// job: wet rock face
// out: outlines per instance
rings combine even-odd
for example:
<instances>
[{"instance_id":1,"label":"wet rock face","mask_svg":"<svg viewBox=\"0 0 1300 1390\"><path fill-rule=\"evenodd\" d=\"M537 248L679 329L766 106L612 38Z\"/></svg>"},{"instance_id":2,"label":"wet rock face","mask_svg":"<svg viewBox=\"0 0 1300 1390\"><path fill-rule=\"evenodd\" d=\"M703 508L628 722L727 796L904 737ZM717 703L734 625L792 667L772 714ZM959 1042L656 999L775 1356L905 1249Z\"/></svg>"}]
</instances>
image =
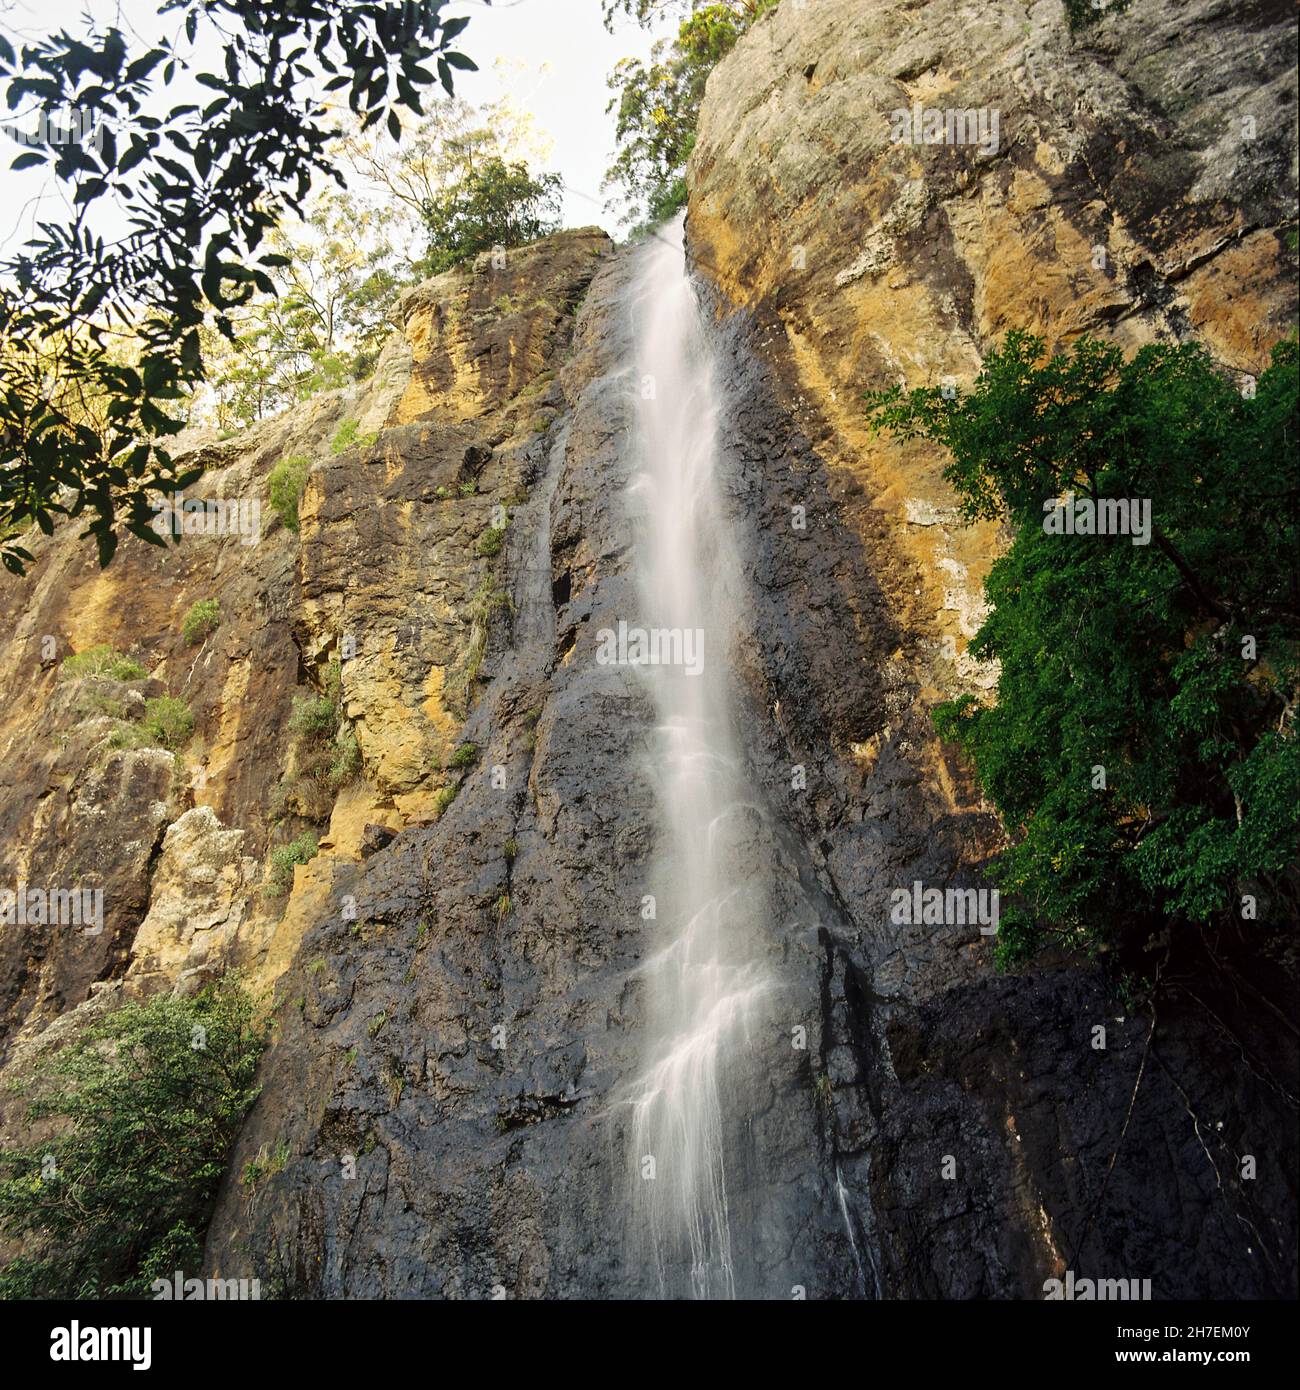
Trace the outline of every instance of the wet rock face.
<instances>
[{"instance_id":1,"label":"wet rock face","mask_svg":"<svg viewBox=\"0 0 1300 1390\"><path fill-rule=\"evenodd\" d=\"M629 1038L638 1005L627 978L640 948L639 903L628 886L647 842L648 792L630 773L648 714L610 672L594 663L592 630L625 593L626 524L618 491L629 466L618 445L626 428L627 394L613 377L622 330L614 300L628 270L620 264L598 276L590 291L564 385L572 413L530 457L504 557L509 598L488 632L480 673L486 684L460 736L477 750L453 801L434 825L408 830L368 858L363 874L337 886L356 900L354 921L339 911L310 929L282 991L289 1005L211 1230L209 1254L214 1267L279 1270L288 1291L323 1296L491 1297L498 1285L514 1296L631 1292L620 1246L622 1195L611 1183L611 1156L620 1152L614 1090L631 1065ZM284 1141L294 1158L253 1193L238 1177L249 1157Z\"/></svg>"},{"instance_id":2,"label":"wet rock face","mask_svg":"<svg viewBox=\"0 0 1300 1390\"><path fill-rule=\"evenodd\" d=\"M892 382L970 381L980 356L1008 326L1028 326L1056 341L1088 328L1130 345L1194 328L1229 366L1249 371L1295 317L1295 292L1279 233L1294 187L1294 132L1278 124L1295 76L1280 55L1294 21L1278 6L1228 18L1215 6L1151 5L1070 39L1055 5L958 7L826 2L784 7L754 28L711 78L694 159L688 234L698 272L712 283L731 411L727 423L737 522L743 529L754 644L737 655L750 705L746 728L757 781L771 790L824 950L825 1145L847 1213L888 1297L1041 1297L1048 1277L1151 1277L1156 1298L1294 1294L1296 1039L1277 1020L1294 1014L1296 968L1283 923L1209 961L1196 941L1176 944L1154 1036L1098 969L1050 964L999 978L978 928L894 924L889 892L915 883L974 888L1002 833L963 770L935 740L927 712L936 699L991 683L960 651L979 624L979 584L998 542L988 528L958 529L936 456L866 435L860 394ZM912 106L1001 109L999 153L891 145L887 113ZM1242 144L1211 111L1224 84L1257 119L1257 142ZM793 769L804 768L807 790L791 791Z\"/></svg>"},{"instance_id":3,"label":"wet rock face","mask_svg":"<svg viewBox=\"0 0 1300 1390\"><path fill-rule=\"evenodd\" d=\"M605 269L591 286L562 384L569 404L509 531L510 616L489 640L482 670L491 677L461 736L479 752L437 825L404 831L336 891L355 900L355 921L339 913L309 929L281 992L289 1005L208 1239L213 1268L279 1270L288 1290L311 1296L636 1297L689 1287L687 1270L656 1271L640 1227L627 1129L630 1085L644 1062L643 998L636 968L656 939L641 910L650 853L662 829L644 767L655 713L635 675L596 661L597 633L638 612L629 563L637 535L624 490L632 475L629 310L634 254ZM738 1293L757 1298L866 1292L867 1278L836 1199L826 1128L822 1015L828 959L804 897L802 851L781 829L781 810L758 806L733 845L744 874L773 881L767 963L781 987L764 1027L727 1072L732 1240ZM251 1192L238 1179L248 1160L285 1143L293 1157Z\"/></svg>"}]
</instances>

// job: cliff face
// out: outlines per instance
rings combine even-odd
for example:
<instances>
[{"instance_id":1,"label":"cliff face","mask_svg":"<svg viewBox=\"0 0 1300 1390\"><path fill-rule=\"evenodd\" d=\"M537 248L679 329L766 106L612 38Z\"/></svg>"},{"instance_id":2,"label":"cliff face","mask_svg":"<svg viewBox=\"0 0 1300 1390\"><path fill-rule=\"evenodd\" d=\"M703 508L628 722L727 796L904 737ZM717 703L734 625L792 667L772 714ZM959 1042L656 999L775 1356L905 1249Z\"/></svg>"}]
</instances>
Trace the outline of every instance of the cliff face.
<instances>
[{"instance_id":1,"label":"cliff face","mask_svg":"<svg viewBox=\"0 0 1300 1390\"><path fill-rule=\"evenodd\" d=\"M890 891L914 883L974 886L1002 831L928 723L935 699L994 679L965 655L997 534L958 526L936 455L866 435L859 398L890 381L969 380L1006 327L1031 326L1055 342L1087 329L1135 345L1195 331L1231 369L1256 373L1297 312L1283 227L1295 204L1293 20L1283 4L1146 3L1071 37L1059 3L785 0L711 76L692 167L688 233L724 390L721 474L744 583L737 719L758 811L741 857L773 881L768 959L786 1032L757 1040L729 1083L751 1167L728 1174L739 1293L778 1297L1039 1297L1049 1276L1152 1278L1156 1297L1293 1293L1296 1049L1269 1006L1294 1014L1293 969L1268 967L1272 927L1228 976L1209 963L1151 1019L1124 1015L1100 970L1055 961L1002 977L979 930L891 925ZM590 230L563 234L434 280L410 293L374 377L226 440L188 440L211 466L195 495L262 501L262 537L194 535L166 553L129 541L102 574L71 527L36 542L30 578L0 587L4 660L27 680L0 722L0 882L104 888L102 933L30 924L0 935L0 1043L7 1072L117 1000L237 970L265 994L275 1033L208 1237L210 1269L294 1296L620 1297L658 1294L631 1230L625 1099L642 1037L643 877L660 829L643 759L656 715L641 690L595 658L596 632L635 612L631 349L636 255ZM290 722L295 700L327 689L333 664L361 769L339 788L314 774ZM889 113L912 106L998 111L998 148L891 144ZM144 700L166 693L189 704L196 731L179 752L137 744ZM297 536L265 505L270 471L294 456L310 462ZM62 658L100 643L135 658L146 679L59 676ZM284 897L266 891L267 854L306 829L321 842ZM192 602L217 598L222 622L197 646L180 635Z\"/></svg>"},{"instance_id":2,"label":"cliff face","mask_svg":"<svg viewBox=\"0 0 1300 1390\"><path fill-rule=\"evenodd\" d=\"M1146 3L1071 35L1060 4L807 0L764 18L710 77L691 166L688 230L698 272L715 285L721 335L730 344L734 447L743 459L761 459L750 549L756 636L749 686L765 713L753 741L773 780L792 762L818 769L790 811L826 896L828 1068L835 1094L829 1141L855 1220L874 1224L883 1290L893 1295L1041 1297L1042 1281L1071 1269L1107 1276L1150 1274L1157 1296L1253 1296L1293 1289L1296 1043L1270 1007L1294 1011L1293 923L1260 924L1245 962L1227 971L1193 946L1182 963L1198 983L1170 991L1153 1034L1085 968L1044 966L1009 979L992 973L989 942L970 931L889 925L889 888L961 882L998 843L999 831L928 727L933 702L995 679L964 653L981 617L980 585L1000 542L993 526L959 527L937 452L866 433L861 395L892 384L971 383L982 355L1011 327L1031 328L1054 346L1086 331L1124 345L1196 335L1245 383L1295 321L1295 18L1285 4ZM900 112L923 134L927 111L969 113L972 144L908 144ZM1268 1152L1268 1177L1241 1182L1242 1155ZM790 529L794 505L807 507L808 535ZM1089 1046L1095 1025L1107 1028L1105 1051Z\"/></svg>"},{"instance_id":3,"label":"cliff face","mask_svg":"<svg viewBox=\"0 0 1300 1390\"><path fill-rule=\"evenodd\" d=\"M997 540L989 528L957 528L936 458L926 450L866 434L861 394L895 383L970 385L983 354L1011 327L1033 330L1055 345L1088 331L1133 349L1157 337L1199 336L1229 369L1257 376L1295 319L1296 252L1284 240L1296 209L1295 13L1283 0L1227 6L1215 0L1147 0L1072 35L1059 0L995 0L975 7L955 0L804 0L761 21L710 78L689 173L691 242L701 271L759 319L801 425L834 467L837 492L855 530L883 522L890 539L891 597L908 630L926 633L920 674L933 691L974 688L988 679L964 659L965 642L979 626L980 586ZM963 143L924 144L929 111Z\"/></svg>"},{"instance_id":4,"label":"cliff face","mask_svg":"<svg viewBox=\"0 0 1300 1390\"><path fill-rule=\"evenodd\" d=\"M281 992L289 1004L209 1238L214 1268L266 1268L289 1292L334 1297L656 1297L656 1273L632 1242L626 1091L637 1070L644 1014L637 968L648 947L641 895L658 821L643 759L655 714L626 671L596 661L597 633L637 610L630 562L636 527L625 498L637 464L627 441L634 404L628 385L630 306L636 257L620 257L595 278L582 308L572 357L560 378L566 404L510 528L504 567L508 617L484 667L493 674L462 732L480 754L438 824L411 830L370 860L355 882L356 923L334 914L307 932ZM822 1294L860 1286L833 1193L829 1155L810 1161L822 1143L807 1053L820 1054L821 950L774 933L769 948L810 1037L807 1051L792 1053L785 1034L767 1040L731 1084L742 1096L743 1127L761 1127L762 1169L730 1175L740 1288L757 1297L811 1283ZM785 922L799 893L798 850L757 834L748 849L755 874L778 862L790 886L773 914ZM282 1170L251 1191L236 1180L246 1161L283 1143L292 1154Z\"/></svg>"},{"instance_id":5,"label":"cliff face","mask_svg":"<svg viewBox=\"0 0 1300 1390\"><path fill-rule=\"evenodd\" d=\"M159 549L128 538L109 569L100 572L73 524L27 542L36 557L27 579L4 586L1 649L24 694L6 704L0 729L0 770L5 778L0 873L4 885L103 892L100 930L29 920L0 933L0 1025L8 1063L18 1062L56 1020L64 1037L78 1013L161 987L190 988L231 967L266 992L295 955L304 926L337 906L371 823L388 832L432 816L495 623L498 560L478 553L479 540L527 491L559 393L553 379L572 334L574 309L610 243L596 230L566 233L468 272L445 275L408 294L398 310L401 324L367 384L323 395L232 440L184 436L178 445L209 467L190 502L242 504L242 523L184 536L179 546ZM312 771L290 723L294 702L319 695L332 661L339 663L341 705L360 749L360 774L340 789ZM310 466L295 535L268 504L268 476L283 459ZM194 719L194 734L173 752L145 733L147 700L165 695L185 703ZM306 830L318 836L322 853L297 869L289 895L275 891L266 870L271 849ZM133 660L147 675L125 680L64 670L63 659L104 645ZM197 600L217 600L221 622L196 645L185 640L182 621Z\"/></svg>"}]
</instances>

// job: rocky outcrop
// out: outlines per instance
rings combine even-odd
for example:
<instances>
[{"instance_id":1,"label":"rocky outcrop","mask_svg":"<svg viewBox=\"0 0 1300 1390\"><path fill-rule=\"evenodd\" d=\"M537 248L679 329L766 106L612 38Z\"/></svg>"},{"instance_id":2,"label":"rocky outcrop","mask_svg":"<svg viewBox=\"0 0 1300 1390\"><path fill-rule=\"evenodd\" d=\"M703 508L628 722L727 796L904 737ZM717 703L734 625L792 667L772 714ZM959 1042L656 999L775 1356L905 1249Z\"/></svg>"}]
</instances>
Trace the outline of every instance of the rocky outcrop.
<instances>
[{"instance_id":1,"label":"rocky outcrop","mask_svg":"<svg viewBox=\"0 0 1300 1390\"><path fill-rule=\"evenodd\" d=\"M768 786L788 786L791 765L809 768L807 794L788 797L788 821L822 905L829 1146L861 1244L874 1249L884 1296L1038 1298L1050 1276L1151 1277L1155 1297L1259 1297L1294 1291L1296 1076L1294 923L1265 923L1232 959L1211 961L1200 943L1179 943L1156 1018L1122 1005L1103 971L1056 963L1000 978L978 928L896 927L888 917L890 890L971 883L1002 833L928 723L935 699L988 685L995 676L964 656L980 618L980 584L999 542L992 526L959 528L935 451L867 434L861 395L892 384L968 383L1007 327L1029 327L1055 345L1088 330L1129 346L1198 334L1229 369L1256 375L1296 316L1294 280L1294 19L1283 6L1147 3L1071 35L1060 5L807 1L762 20L711 76L690 171L689 239L700 273L714 284L732 403L729 428L744 489L755 642L749 661L751 752ZM892 114L920 107L998 118L997 146L895 143Z\"/></svg>"},{"instance_id":2,"label":"rocky outcrop","mask_svg":"<svg viewBox=\"0 0 1300 1390\"><path fill-rule=\"evenodd\" d=\"M710 77L690 169L690 238L697 263L734 304L754 311L801 425L833 467L835 493L855 529L865 534L882 521L889 540L875 561L903 627L922 638L916 668L927 691L947 693L988 683L964 652L980 620L980 587L997 540L990 527L959 528L933 451L867 433L862 393L896 383L969 386L982 356L1012 327L1031 329L1055 345L1088 331L1133 348L1154 338L1197 334L1229 369L1258 376L1273 345L1295 324L1296 97L1294 12L1281 0L1226 7L1217 0L1147 0L1072 33L1060 0L995 0L973 7L956 0L803 0L762 19ZM927 110L961 143L925 143Z\"/></svg>"},{"instance_id":3,"label":"rocky outcrop","mask_svg":"<svg viewBox=\"0 0 1300 1390\"><path fill-rule=\"evenodd\" d=\"M176 450L207 467L189 502L230 509L163 550L129 538L102 572L72 524L26 542L36 557L27 578L0 590L1 652L24 698L8 702L0 722L0 773L8 788L0 821L0 886L102 893L103 921L90 925L29 917L0 931L0 1042L9 1061L80 1008L164 988L189 988L232 968L265 994L294 957L304 927L332 909L362 851L367 823L389 833L437 813L436 797L478 684L482 648L500 615L494 551L483 535L506 528L540 456L559 390L553 379L571 338L575 308L610 243L595 229L570 232L439 277L408 293L396 312L400 324L368 382L322 395L235 438L184 435ZM310 766L291 721L295 701L320 697L337 662L344 728L355 733L360 765L342 787ZM282 460L299 458L308 470L296 534L268 503L268 476ZM266 868L272 850L305 831L319 839L321 854L296 868L292 892L279 893ZM193 719L193 733L166 741L149 732L148 700L178 700ZM196 600L218 603L217 625L187 641L183 621ZM84 670L64 659L103 646L136 665Z\"/></svg>"}]
</instances>

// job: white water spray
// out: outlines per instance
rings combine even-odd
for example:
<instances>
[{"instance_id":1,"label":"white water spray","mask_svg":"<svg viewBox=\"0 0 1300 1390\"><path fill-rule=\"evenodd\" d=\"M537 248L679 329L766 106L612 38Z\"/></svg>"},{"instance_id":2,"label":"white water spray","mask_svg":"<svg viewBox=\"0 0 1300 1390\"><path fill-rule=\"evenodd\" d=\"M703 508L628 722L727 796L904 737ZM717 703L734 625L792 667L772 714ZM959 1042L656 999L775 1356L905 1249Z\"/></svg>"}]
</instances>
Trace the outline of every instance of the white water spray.
<instances>
[{"instance_id":1,"label":"white water spray","mask_svg":"<svg viewBox=\"0 0 1300 1390\"><path fill-rule=\"evenodd\" d=\"M734 1297L736 1282L728 1208L727 1175L747 1132L746 1119L727 1113L729 1069L742 1057L769 982L758 962L757 945L767 909L766 885L744 853L759 812L747 793L733 730L729 674L736 623L734 548L719 489L716 387L701 315L685 266L680 220L647 250L636 298L637 445L641 470L629 488L644 523L636 558L643 621L651 630L694 632L703 640L703 667L693 673L683 664L639 665L654 700L657 722L650 766L663 828L651 880L657 908L642 969L646 990L648 1054L633 1093L632 1155L635 1193L662 1292L706 1298Z\"/></svg>"}]
</instances>

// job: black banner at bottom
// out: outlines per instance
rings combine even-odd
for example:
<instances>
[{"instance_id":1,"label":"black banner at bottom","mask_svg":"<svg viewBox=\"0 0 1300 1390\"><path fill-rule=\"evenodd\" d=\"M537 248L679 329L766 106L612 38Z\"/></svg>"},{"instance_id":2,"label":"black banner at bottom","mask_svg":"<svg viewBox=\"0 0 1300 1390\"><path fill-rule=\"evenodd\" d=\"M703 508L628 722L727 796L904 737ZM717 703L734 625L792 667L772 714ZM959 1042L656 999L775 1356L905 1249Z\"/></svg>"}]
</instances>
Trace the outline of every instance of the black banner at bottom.
<instances>
[{"instance_id":1,"label":"black banner at bottom","mask_svg":"<svg viewBox=\"0 0 1300 1390\"><path fill-rule=\"evenodd\" d=\"M517 1349L523 1363L546 1346L596 1354L623 1331L643 1339L647 1330L709 1337L731 1375L752 1359L757 1374L772 1375L775 1340L785 1367L819 1362L833 1344L836 1356L860 1356L862 1368L887 1363L891 1372L1006 1371L1029 1356L1074 1375L1112 1369L1122 1378L1128 1369L1149 1364L1280 1372L1295 1356L1296 1303L1127 1303L1121 1302L1021 1303L868 1303L789 1307L789 1322L776 1322L773 1306L748 1303L517 1303L514 1307L476 1303L386 1302L319 1303L214 1299L153 1302L0 1304L7 1381L15 1385L22 1371L44 1373L43 1384L57 1384L65 1374L95 1378L114 1371L216 1380L273 1373L280 1363L298 1375L316 1370L331 1376L392 1366L387 1357L395 1347L484 1348L500 1369ZM589 1360L574 1364L573 1375L596 1374L598 1365ZM653 1361L644 1359L643 1371L653 1375Z\"/></svg>"}]
</instances>

